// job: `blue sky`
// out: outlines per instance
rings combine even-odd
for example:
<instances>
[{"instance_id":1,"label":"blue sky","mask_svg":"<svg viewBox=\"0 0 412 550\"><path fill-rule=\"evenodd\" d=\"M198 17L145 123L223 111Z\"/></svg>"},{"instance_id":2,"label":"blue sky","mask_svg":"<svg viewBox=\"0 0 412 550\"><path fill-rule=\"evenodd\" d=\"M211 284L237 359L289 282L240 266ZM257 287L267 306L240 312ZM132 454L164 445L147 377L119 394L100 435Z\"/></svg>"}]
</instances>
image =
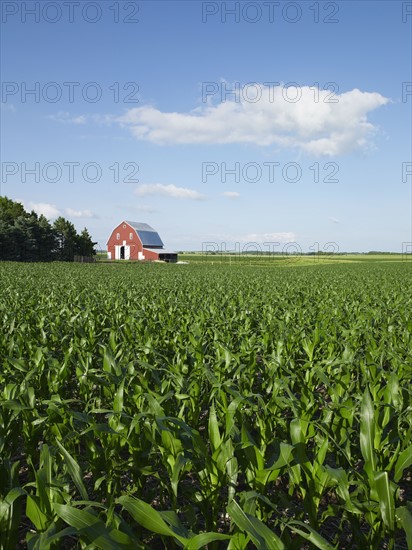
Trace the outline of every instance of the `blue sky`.
<instances>
[{"instance_id":1,"label":"blue sky","mask_svg":"<svg viewBox=\"0 0 412 550\"><path fill-rule=\"evenodd\" d=\"M80 229L86 226L102 249L113 227L124 219L147 222L158 230L168 248L200 251L208 242L230 250L251 242L280 251L292 241L304 252L334 242L340 251L388 250L402 252L402 243L411 242L411 122L412 103L411 44L412 2L383 1L295 2L110 1L83 2L2 2L2 169L1 194L20 201L51 219L63 214Z\"/></svg>"}]
</instances>

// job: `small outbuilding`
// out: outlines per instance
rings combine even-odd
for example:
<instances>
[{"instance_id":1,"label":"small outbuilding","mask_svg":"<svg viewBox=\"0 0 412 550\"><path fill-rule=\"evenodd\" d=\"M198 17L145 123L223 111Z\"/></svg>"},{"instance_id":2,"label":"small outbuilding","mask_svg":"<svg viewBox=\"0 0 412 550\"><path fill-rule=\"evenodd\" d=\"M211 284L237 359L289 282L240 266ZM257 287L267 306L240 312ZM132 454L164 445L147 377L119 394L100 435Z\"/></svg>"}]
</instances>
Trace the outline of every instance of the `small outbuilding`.
<instances>
[{"instance_id":1,"label":"small outbuilding","mask_svg":"<svg viewBox=\"0 0 412 550\"><path fill-rule=\"evenodd\" d=\"M166 250L158 233L149 224L130 221L122 221L112 232L107 243L108 259L113 260L141 260L173 262L177 262L177 252Z\"/></svg>"}]
</instances>

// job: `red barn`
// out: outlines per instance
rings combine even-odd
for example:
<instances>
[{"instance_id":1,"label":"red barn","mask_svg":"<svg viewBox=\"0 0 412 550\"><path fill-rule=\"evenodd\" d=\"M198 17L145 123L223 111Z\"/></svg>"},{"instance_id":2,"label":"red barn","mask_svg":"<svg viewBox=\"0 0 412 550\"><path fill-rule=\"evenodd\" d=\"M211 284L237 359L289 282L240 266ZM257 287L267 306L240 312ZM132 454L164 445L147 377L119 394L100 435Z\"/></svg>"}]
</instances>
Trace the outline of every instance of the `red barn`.
<instances>
[{"instance_id":1,"label":"red barn","mask_svg":"<svg viewBox=\"0 0 412 550\"><path fill-rule=\"evenodd\" d=\"M108 255L108 259L115 260L159 260L169 262L177 262L177 253L165 249L162 241L158 233L148 224L129 221L122 221L112 232L107 243Z\"/></svg>"}]
</instances>

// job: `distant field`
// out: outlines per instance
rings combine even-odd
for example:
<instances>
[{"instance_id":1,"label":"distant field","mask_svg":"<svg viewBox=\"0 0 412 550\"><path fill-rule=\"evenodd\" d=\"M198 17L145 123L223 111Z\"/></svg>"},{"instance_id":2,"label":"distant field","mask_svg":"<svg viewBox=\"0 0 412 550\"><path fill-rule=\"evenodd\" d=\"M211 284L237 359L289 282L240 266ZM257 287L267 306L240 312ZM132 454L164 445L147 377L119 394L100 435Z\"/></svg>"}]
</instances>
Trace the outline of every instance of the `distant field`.
<instances>
[{"instance_id":1,"label":"distant field","mask_svg":"<svg viewBox=\"0 0 412 550\"><path fill-rule=\"evenodd\" d=\"M274 264L287 266L312 265L316 265L334 262L332 263L387 262L401 262L408 263L412 268L412 255L407 256L400 254L346 254L310 256L306 255L287 256L277 255L270 256L260 255L249 255L221 254L183 253L179 255L179 260L193 263L212 264L219 264L260 265L267 265L269 266Z\"/></svg>"},{"instance_id":2,"label":"distant field","mask_svg":"<svg viewBox=\"0 0 412 550\"><path fill-rule=\"evenodd\" d=\"M55 548L150 549L175 548L220 550L383 549L412 549L412 444L412 263L392 255L281 259L256 257L221 259L182 254L188 265L147 263L41 264L0 263L0 534L2 550Z\"/></svg>"},{"instance_id":3,"label":"distant field","mask_svg":"<svg viewBox=\"0 0 412 550\"><path fill-rule=\"evenodd\" d=\"M339 263L358 262L400 262L409 263L412 267L412 255L400 254L344 254L311 256L305 255L288 256L276 255L265 255L207 254L199 252L196 253L190 252L179 253L179 261L185 261L198 264L214 264L265 265L281 264L288 265L315 265L333 262ZM99 261L107 261L107 252L99 252L95 258Z\"/></svg>"}]
</instances>

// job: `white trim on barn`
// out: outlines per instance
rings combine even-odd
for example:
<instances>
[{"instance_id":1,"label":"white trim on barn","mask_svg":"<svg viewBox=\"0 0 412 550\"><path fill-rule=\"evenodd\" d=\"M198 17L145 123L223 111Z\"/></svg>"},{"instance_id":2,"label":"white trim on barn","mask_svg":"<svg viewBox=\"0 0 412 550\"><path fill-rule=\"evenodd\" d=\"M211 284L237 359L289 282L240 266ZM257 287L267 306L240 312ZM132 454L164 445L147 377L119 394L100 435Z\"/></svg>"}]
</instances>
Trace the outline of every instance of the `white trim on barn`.
<instances>
[{"instance_id":1,"label":"white trim on barn","mask_svg":"<svg viewBox=\"0 0 412 550\"><path fill-rule=\"evenodd\" d=\"M115 247L115 260L128 260L130 259L130 255L131 247L128 245L124 244L122 245L114 245ZM122 248L123 250L123 258L122 255Z\"/></svg>"}]
</instances>

